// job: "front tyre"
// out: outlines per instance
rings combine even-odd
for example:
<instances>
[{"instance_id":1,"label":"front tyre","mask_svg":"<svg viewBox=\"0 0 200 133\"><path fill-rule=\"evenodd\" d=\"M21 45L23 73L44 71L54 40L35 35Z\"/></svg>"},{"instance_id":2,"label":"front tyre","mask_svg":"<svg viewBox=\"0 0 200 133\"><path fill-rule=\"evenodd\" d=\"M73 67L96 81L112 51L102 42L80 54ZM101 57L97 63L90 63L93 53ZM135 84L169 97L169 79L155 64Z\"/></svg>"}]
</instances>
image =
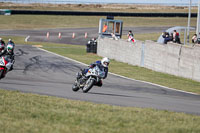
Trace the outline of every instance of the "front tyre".
<instances>
[{"instance_id":1,"label":"front tyre","mask_svg":"<svg viewBox=\"0 0 200 133\"><path fill-rule=\"evenodd\" d=\"M87 93L93 86L95 81L93 80L95 79L89 79L91 80L87 80L87 81L83 89L82 89L84 93Z\"/></svg>"}]
</instances>

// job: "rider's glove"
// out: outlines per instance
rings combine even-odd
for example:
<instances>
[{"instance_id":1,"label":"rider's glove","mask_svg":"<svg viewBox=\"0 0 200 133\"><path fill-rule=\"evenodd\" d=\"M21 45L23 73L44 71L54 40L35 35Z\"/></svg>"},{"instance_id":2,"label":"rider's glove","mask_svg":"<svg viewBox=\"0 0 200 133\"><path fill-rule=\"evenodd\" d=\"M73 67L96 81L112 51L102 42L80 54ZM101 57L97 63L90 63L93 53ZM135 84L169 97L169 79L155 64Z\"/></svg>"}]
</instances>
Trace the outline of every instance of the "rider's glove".
<instances>
[{"instance_id":1,"label":"rider's glove","mask_svg":"<svg viewBox=\"0 0 200 133\"><path fill-rule=\"evenodd\" d=\"M95 67L95 64L92 64L88 67L91 68Z\"/></svg>"}]
</instances>

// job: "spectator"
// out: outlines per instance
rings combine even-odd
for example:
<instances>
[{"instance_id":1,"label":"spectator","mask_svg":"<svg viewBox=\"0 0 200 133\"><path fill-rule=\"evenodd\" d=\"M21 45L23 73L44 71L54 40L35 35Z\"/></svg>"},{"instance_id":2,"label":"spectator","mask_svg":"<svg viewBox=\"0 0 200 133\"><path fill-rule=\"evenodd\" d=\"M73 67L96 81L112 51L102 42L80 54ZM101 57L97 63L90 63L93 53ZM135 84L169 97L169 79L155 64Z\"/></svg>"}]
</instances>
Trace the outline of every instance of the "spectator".
<instances>
[{"instance_id":1,"label":"spectator","mask_svg":"<svg viewBox=\"0 0 200 133\"><path fill-rule=\"evenodd\" d=\"M200 38L199 39L197 36L197 44L200 44ZM199 32L199 38L200 36L200 34Z\"/></svg>"},{"instance_id":2,"label":"spectator","mask_svg":"<svg viewBox=\"0 0 200 133\"><path fill-rule=\"evenodd\" d=\"M105 24L102 30L102 32L106 32L108 27L107 24Z\"/></svg>"},{"instance_id":3,"label":"spectator","mask_svg":"<svg viewBox=\"0 0 200 133\"><path fill-rule=\"evenodd\" d=\"M173 42L176 43L181 44L179 34L176 30L174 30L173 35Z\"/></svg>"},{"instance_id":4,"label":"spectator","mask_svg":"<svg viewBox=\"0 0 200 133\"><path fill-rule=\"evenodd\" d=\"M173 33L170 33L170 37L169 35L170 41L173 41Z\"/></svg>"},{"instance_id":5,"label":"spectator","mask_svg":"<svg viewBox=\"0 0 200 133\"><path fill-rule=\"evenodd\" d=\"M167 44L167 42L171 41L170 37L168 32L164 32L163 31L162 36L164 39L164 44Z\"/></svg>"},{"instance_id":6,"label":"spectator","mask_svg":"<svg viewBox=\"0 0 200 133\"><path fill-rule=\"evenodd\" d=\"M134 36L131 30L130 30L127 35L128 37L128 41L136 42L135 41Z\"/></svg>"},{"instance_id":7,"label":"spectator","mask_svg":"<svg viewBox=\"0 0 200 133\"><path fill-rule=\"evenodd\" d=\"M192 43L196 44L197 42L197 34L194 34L192 38Z\"/></svg>"}]
</instances>

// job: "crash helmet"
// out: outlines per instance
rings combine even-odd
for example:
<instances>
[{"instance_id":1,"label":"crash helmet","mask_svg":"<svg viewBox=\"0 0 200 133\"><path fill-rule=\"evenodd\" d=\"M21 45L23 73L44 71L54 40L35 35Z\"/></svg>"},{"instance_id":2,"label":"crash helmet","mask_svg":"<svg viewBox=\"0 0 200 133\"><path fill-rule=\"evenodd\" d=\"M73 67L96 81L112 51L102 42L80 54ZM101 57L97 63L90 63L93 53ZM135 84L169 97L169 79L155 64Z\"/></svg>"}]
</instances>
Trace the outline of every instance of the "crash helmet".
<instances>
[{"instance_id":1,"label":"crash helmet","mask_svg":"<svg viewBox=\"0 0 200 133\"><path fill-rule=\"evenodd\" d=\"M7 46L7 51L10 55L13 51L13 45L9 44Z\"/></svg>"},{"instance_id":2,"label":"crash helmet","mask_svg":"<svg viewBox=\"0 0 200 133\"><path fill-rule=\"evenodd\" d=\"M109 67L108 66L110 62L110 59L106 57L105 57L101 60L101 64L105 67Z\"/></svg>"}]
</instances>

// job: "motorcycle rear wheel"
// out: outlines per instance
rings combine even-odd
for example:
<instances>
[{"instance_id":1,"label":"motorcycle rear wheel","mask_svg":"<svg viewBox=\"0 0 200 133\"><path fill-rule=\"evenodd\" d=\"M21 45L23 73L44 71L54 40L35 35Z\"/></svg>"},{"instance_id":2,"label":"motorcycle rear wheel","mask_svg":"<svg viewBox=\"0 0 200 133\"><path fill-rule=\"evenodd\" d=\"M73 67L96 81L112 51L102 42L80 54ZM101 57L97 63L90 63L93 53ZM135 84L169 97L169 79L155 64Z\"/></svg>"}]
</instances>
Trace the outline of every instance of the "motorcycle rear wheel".
<instances>
[{"instance_id":1,"label":"motorcycle rear wheel","mask_svg":"<svg viewBox=\"0 0 200 133\"><path fill-rule=\"evenodd\" d=\"M95 81L93 80L95 79L91 79L88 81L87 82L83 88L84 89L82 89L84 93L87 93L93 86Z\"/></svg>"}]
</instances>

